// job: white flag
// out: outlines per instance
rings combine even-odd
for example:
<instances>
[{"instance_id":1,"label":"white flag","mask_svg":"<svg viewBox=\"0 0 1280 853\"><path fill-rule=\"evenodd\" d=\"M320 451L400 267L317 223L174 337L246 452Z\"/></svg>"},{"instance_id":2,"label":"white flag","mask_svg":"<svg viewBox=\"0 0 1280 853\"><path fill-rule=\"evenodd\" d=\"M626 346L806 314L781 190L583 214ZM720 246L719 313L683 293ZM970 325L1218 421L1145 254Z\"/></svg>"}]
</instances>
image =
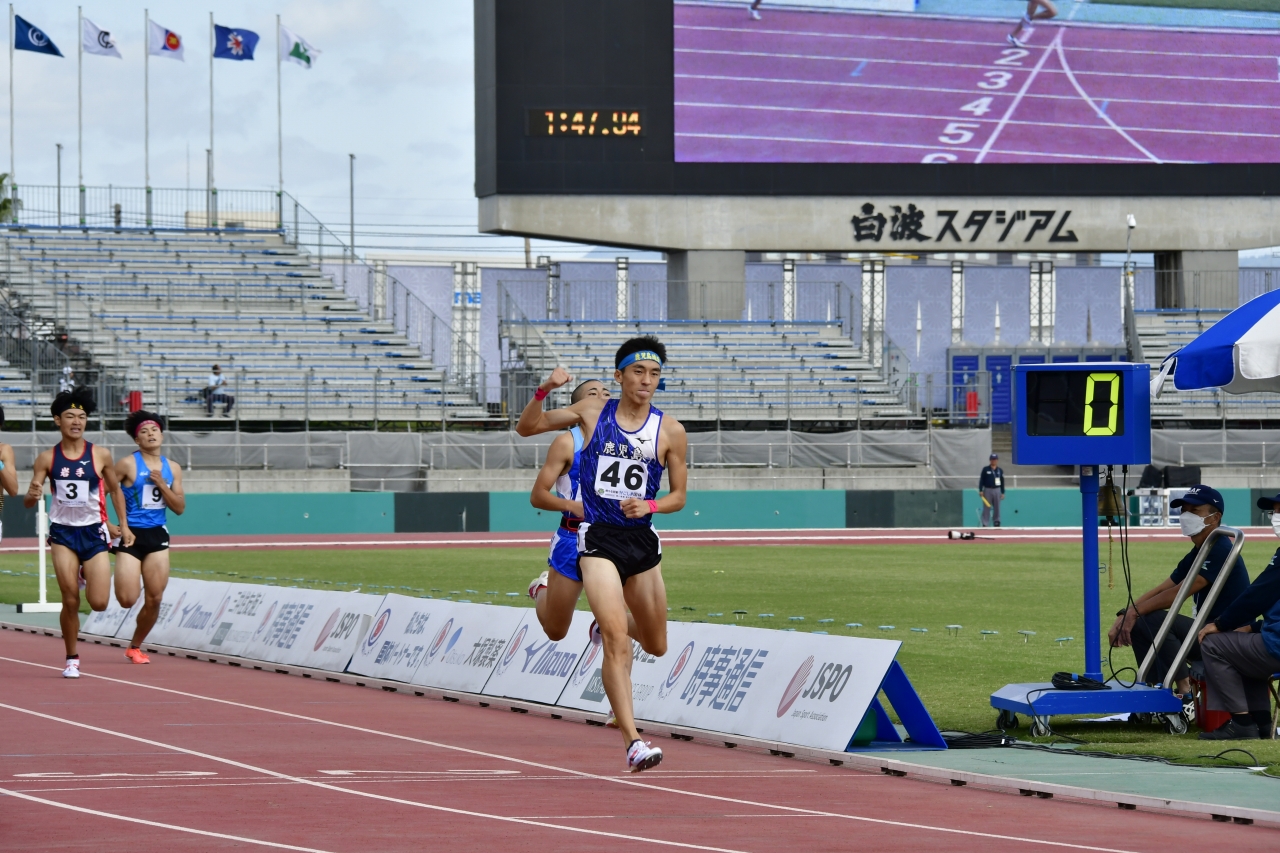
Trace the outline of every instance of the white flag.
<instances>
[{"instance_id":1,"label":"white flag","mask_svg":"<svg viewBox=\"0 0 1280 853\"><path fill-rule=\"evenodd\" d=\"M296 63L310 69L314 60L321 53L301 37L293 33L281 25L279 31L279 53L282 60Z\"/></svg>"},{"instance_id":2,"label":"white flag","mask_svg":"<svg viewBox=\"0 0 1280 853\"><path fill-rule=\"evenodd\" d=\"M99 28L87 18L82 18L82 48L85 53L122 58L110 33Z\"/></svg>"},{"instance_id":3,"label":"white flag","mask_svg":"<svg viewBox=\"0 0 1280 853\"><path fill-rule=\"evenodd\" d=\"M149 40L148 51L150 55L167 56L183 62L184 45L180 36L172 31L167 29L152 21L148 21L149 27Z\"/></svg>"}]
</instances>

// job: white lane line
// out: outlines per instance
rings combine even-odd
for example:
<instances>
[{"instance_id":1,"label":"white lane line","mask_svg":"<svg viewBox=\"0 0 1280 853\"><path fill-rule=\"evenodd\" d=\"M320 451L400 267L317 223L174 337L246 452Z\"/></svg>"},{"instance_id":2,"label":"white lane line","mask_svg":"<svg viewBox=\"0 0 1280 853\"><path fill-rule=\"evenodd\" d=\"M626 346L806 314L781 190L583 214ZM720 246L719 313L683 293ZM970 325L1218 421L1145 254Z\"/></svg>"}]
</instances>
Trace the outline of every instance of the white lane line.
<instances>
[{"instance_id":1,"label":"white lane line","mask_svg":"<svg viewBox=\"0 0 1280 853\"><path fill-rule=\"evenodd\" d=\"M1043 51L1041 56L1001 118L999 122L986 141L979 152L974 162L980 164L991 150L999 136L1010 121L1015 111L1025 96L1055 47L1061 43L1063 31L1060 27L1052 42Z\"/></svg>"},{"instance_id":2,"label":"white lane line","mask_svg":"<svg viewBox=\"0 0 1280 853\"><path fill-rule=\"evenodd\" d=\"M752 77L737 75L698 75L677 73L675 78L735 83L780 84L795 86L808 86L884 90L892 92L914 93L923 92L973 96L973 89L933 86L878 83L858 83L843 81L761 77ZM1111 103L1130 103L1144 105L1193 107L1222 109L1277 110L1276 105L1267 103L1252 104L1235 102L1229 103L1170 100L1157 100L1135 97L1131 98L1110 98ZM1027 95L1028 99L1054 101L1076 101L1077 95L1044 93ZM1001 90L992 90L993 94L999 95Z\"/></svg>"},{"instance_id":3,"label":"white lane line","mask_svg":"<svg viewBox=\"0 0 1280 853\"><path fill-rule=\"evenodd\" d=\"M274 778L338 793L450 814L532 826L564 832L571 832L650 844L719 853L745 853L737 850L581 828L449 807L377 794L303 778L223 757L62 718L0 702L1 708L49 721L172 751L235 767ZM9 791L4 792L15 796L30 797Z\"/></svg>"},{"instance_id":4,"label":"white lane line","mask_svg":"<svg viewBox=\"0 0 1280 853\"><path fill-rule=\"evenodd\" d=\"M222 833L148 820L69 804L7 789L0 788L0 794L32 802L89 815L174 831L247 844L308 853L332 853L323 849L305 847Z\"/></svg>"},{"instance_id":5,"label":"white lane line","mask_svg":"<svg viewBox=\"0 0 1280 853\"><path fill-rule=\"evenodd\" d=\"M459 746L348 724L147 684L81 672L83 677L147 689L280 716L391 739L558 772L582 778L606 782L663 793L776 810L795 814L834 817L871 824L932 831L949 834L1109 853L1135 853L1126 850L960 829L816 810L665 787L625 778L616 778ZM0 656L1 661L58 671L61 667L46 665Z\"/></svg>"},{"instance_id":6,"label":"white lane line","mask_svg":"<svg viewBox=\"0 0 1280 853\"><path fill-rule=\"evenodd\" d=\"M1065 30L1059 30L1059 37L1056 41L1056 49L1060 63L1068 79L1079 95L1094 111L1103 120L1129 143L1154 163L1161 163L1162 161L1139 143L1122 128L1102 109L1093 100L1080 85L1066 60L1062 44L1062 34Z\"/></svg>"},{"instance_id":7,"label":"white lane line","mask_svg":"<svg viewBox=\"0 0 1280 853\"><path fill-rule=\"evenodd\" d=\"M937 115L922 113L910 113L784 105L743 104L723 102L687 102L677 101L674 106L695 109L776 112L789 112L822 116L843 116L863 118L915 119L951 121L955 115ZM1135 131L1184 135L1204 135L1230 137L1280 139L1280 134L1248 132L1149 127L1135 127L1130 129ZM1076 122L1050 122L1010 119L1009 124L1036 127L1094 130L1103 130L1094 124L1083 124ZM965 118L969 122L983 124L995 124L999 119Z\"/></svg>"},{"instance_id":8,"label":"white lane line","mask_svg":"<svg viewBox=\"0 0 1280 853\"><path fill-rule=\"evenodd\" d=\"M766 51L743 51L685 48L676 48L674 53L683 54L740 57L751 57L765 59L795 59L837 63L843 66L860 61L891 66L913 66L950 71L962 69L981 70L990 70L990 64L972 63L958 63L924 60L796 53L782 53ZM1121 71L1101 71L1091 70L1080 74L1092 76L1115 77L1130 79L1181 80L1193 82L1264 83L1275 82L1269 77L1200 77L1187 75L1144 73L1136 73ZM1062 73L1052 68L1044 73Z\"/></svg>"}]
</instances>

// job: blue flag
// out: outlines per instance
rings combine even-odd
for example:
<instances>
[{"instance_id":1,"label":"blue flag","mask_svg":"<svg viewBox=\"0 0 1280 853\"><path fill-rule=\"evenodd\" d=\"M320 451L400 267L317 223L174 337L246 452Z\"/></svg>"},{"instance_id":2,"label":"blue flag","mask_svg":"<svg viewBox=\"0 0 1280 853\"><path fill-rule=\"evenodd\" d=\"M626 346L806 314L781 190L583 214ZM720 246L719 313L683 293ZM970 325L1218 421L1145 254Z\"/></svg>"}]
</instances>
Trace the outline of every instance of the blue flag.
<instances>
[{"instance_id":1,"label":"blue flag","mask_svg":"<svg viewBox=\"0 0 1280 853\"><path fill-rule=\"evenodd\" d=\"M237 29L215 25L215 43L214 58L219 58L242 61L247 60L253 60L253 54L259 39L258 35L251 31L243 29Z\"/></svg>"},{"instance_id":2,"label":"blue flag","mask_svg":"<svg viewBox=\"0 0 1280 853\"><path fill-rule=\"evenodd\" d=\"M56 46L43 31L28 22L21 17L15 15L15 37L14 48L18 50L24 50L49 54L57 56L63 56Z\"/></svg>"}]
</instances>

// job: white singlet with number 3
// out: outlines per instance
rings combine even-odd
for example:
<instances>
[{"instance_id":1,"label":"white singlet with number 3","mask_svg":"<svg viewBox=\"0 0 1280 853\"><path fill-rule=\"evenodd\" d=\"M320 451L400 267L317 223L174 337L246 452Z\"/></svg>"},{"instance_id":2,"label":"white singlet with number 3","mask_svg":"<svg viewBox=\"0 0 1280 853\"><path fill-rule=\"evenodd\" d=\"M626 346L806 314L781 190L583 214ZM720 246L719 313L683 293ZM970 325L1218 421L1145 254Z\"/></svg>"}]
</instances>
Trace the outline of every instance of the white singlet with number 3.
<instances>
[{"instance_id":1,"label":"white singlet with number 3","mask_svg":"<svg viewBox=\"0 0 1280 853\"><path fill-rule=\"evenodd\" d=\"M141 507L145 510L160 510L167 509L167 504L164 498L163 493L159 486L153 483L149 483L141 490Z\"/></svg>"},{"instance_id":2,"label":"white singlet with number 3","mask_svg":"<svg viewBox=\"0 0 1280 853\"><path fill-rule=\"evenodd\" d=\"M594 490L596 495L611 500L621 500L629 498L645 498L648 473L646 461L602 454L598 457L595 477Z\"/></svg>"},{"instance_id":3,"label":"white singlet with number 3","mask_svg":"<svg viewBox=\"0 0 1280 853\"><path fill-rule=\"evenodd\" d=\"M56 488L56 499L61 505L69 507L82 507L89 505L90 495L90 483L85 480L66 480L60 479L53 482Z\"/></svg>"}]
</instances>

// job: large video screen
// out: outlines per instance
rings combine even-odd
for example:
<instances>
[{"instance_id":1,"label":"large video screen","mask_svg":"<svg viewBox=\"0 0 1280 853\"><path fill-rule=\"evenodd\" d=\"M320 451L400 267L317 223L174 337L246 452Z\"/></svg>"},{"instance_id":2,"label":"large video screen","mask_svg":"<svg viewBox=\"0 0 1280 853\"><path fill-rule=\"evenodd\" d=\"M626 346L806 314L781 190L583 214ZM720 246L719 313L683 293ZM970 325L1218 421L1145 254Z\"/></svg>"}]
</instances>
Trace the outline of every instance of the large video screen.
<instances>
[{"instance_id":1,"label":"large video screen","mask_svg":"<svg viewBox=\"0 0 1280 853\"><path fill-rule=\"evenodd\" d=\"M1280 12L1258 12L1255 0L1142 0L1142 5L1080 0L806 0L679 2L674 7L675 162L680 163L799 163L1128 164L1189 163L1247 164L1280 163Z\"/></svg>"}]
</instances>

